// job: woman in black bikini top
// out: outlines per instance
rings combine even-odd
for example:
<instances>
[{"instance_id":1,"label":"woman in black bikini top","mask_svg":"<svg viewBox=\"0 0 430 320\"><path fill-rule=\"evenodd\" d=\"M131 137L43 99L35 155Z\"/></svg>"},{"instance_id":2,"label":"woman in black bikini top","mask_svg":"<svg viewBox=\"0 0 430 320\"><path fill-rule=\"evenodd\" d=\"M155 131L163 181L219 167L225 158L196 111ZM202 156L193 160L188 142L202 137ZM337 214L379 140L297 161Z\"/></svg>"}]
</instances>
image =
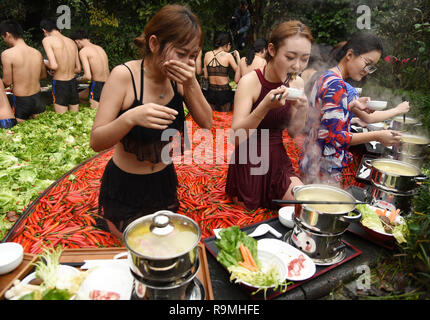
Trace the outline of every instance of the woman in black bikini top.
<instances>
[{"instance_id":1,"label":"woman in black bikini top","mask_svg":"<svg viewBox=\"0 0 430 320\"><path fill-rule=\"evenodd\" d=\"M173 164L161 161L160 154L163 145L160 138L165 129L176 129L180 132L184 125L183 101L196 123L203 128L210 128L212 124L212 111L202 93L195 75L195 60L202 46L202 31L197 17L185 7L178 5L166 5L147 24L142 35L135 40L135 44L142 50L145 59L130 61L114 68L104 86L90 138L91 147L97 152L114 147L114 154L105 171L100 190L99 213L104 216L110 231L119 236L128 223L140 216L164 209L174 210L177 203L176 193L177 179ZM141 88L139 97L136 88Z\"/></svg>"}]
</instances>

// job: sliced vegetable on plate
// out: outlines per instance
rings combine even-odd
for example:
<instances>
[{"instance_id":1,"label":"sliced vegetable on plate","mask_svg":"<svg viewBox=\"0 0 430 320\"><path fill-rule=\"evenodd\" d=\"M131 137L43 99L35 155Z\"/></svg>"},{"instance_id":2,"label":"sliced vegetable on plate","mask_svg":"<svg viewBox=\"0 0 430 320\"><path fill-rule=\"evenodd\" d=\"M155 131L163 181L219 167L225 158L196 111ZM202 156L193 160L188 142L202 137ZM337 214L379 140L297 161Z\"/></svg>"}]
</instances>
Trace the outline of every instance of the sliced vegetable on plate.
<instances>
[{"instance_id":1,"label":"sliced vegetable on plate","mask_svg":"<svg viewBox=\"0 0 430 320\"><path fill-rule=\"evenodd\" d=\"M283 262L272 253L257 248L257 242L254 238L250 237L237 226L231 227L220 232L220 239L216 239L216 245L219 251L216 259L231 273L230 280L257 289L254 294L264 289L265 296L268 289L278 290L285 292L288 284L286 280L287 271Z\"/></svg>"},{"instance_id":2,"label":"sliced vegetable on plate","mask_svg":"<svg viewBox=\"0 0 430 320\"><path fill-rule=\"evenodd\" d=\"M371 238L382 241L390 241L394 239L400 244L407 242L407 238L409 235L409 230L406 221L400 214L400 210L388 210L379 208L365 204L361 204L356 207L362 214L361 224L366 232Z\"/></svg>"}]
</instances>

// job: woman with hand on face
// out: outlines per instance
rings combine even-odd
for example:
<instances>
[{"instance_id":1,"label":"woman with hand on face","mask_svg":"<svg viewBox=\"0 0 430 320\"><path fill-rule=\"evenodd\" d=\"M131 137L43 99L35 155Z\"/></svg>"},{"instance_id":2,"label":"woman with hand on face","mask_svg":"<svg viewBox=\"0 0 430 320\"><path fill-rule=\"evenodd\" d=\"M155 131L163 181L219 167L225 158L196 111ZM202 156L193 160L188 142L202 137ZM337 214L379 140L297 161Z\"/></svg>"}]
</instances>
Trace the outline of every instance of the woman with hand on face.
<instances>
[{"instance_id":1,"label":"woman with hand on face","mask_svg":"<svg viewBox=\"0 0 430 320\"><path fill-rule=\"evenodd\" d=\"M176 211L179 205L176 191L178 182L174 166L171 159L164 159L163 150L168 147L169 142L161 138L164 129L172 129L183 133L185 120L183 105L183 101L197 124L203 128L210 128L212 124L212 112L202 93L195 75L195 60L202 46L202 30L197 18L188 8L177 5L167 5L157 12L145 27L143 34L135 40L135 44L142 50L145 59L130 61L113 69L104 87L92 130L90 140L91 147L97 152L114 147L114 155L107 165L102 179L99 200L99 212L107 223L107 227L113 234L120 236L129 223L139 217L164 209Z\"/></svg>"},{"instance_id":2,"label":"woman with hand on face","mask_svg":"<svg viewBox=\"0 0 430 320\"><path fill-rule=\"evenodd\" d=\"M285 128L292 138L304 129L308 105L307 97L303 94L295 100L286 100L290 88L304 89L304 81L297 75L304 70L310 57L313 38L309 28L299 21L289 21L280 24L271 32L266 56L267 62L266 66L242 77L238 86L235 97L235 106L232 123L233 133L237 136L238 131L247 132L247 137L241 141L235 141L236 147L229 165L226 186L226 192L233 200L251 210L262 207L267 208L278 208L273 199L293 200L292 187L303 184L296 175L283 143L283 132ZM261 163L256 163L250 154L260 155ZM262 166L262 170L257 173L255 169ZM264 167L263 161L267 164L266 171ZM268 139L263 139L268 133Z\"/></svg>"},{"instance_id":3,"label":"woman with hand on face","mask_svg":"<svg viewBox=\"0 0 430 320\"><path fill-rule=\"evenodd\" d=\"M215 49L206 53L204 57L204 77L208 79L209 85L205 93L205 97L215 111L226 112L231 111L232 109L234 94L229 84L229 67L231 67L235 73L240 59L239 52L236 50L233 52L234 56L229 52L231 48L231 42L229 34L225 33L220 33L216 38L214 42Z\"/></svg>"},{"instance_id":4,"label":"woman with hand on face","mask_svg":"<svg viewBox=\"0 0 430 320\"><path fill-rule=\"evenodd\" d=\"M369 98L348 99L348 87L345 79L350 78L359 82L363 77L374 72L377 64L383 52L383 46L381 40L373 34L363 32L355 35L344 45L339 53L339 63L322 74L313 88L310 100L311 105L308 122L312 127L303 147L303 156L301 160L301 170L308 183L318 182L322 178L324 182L337 183L341 182L341 175L342 171L352 159L352 155L348 150L350 146L374 141L378 141L387 147L400 142L400 133L395 131L387 130L359 133L352 133L350 128L351 120L354 114L360 118L366 115L367 109L366 102Z\"/></svg>"}]
</instances>

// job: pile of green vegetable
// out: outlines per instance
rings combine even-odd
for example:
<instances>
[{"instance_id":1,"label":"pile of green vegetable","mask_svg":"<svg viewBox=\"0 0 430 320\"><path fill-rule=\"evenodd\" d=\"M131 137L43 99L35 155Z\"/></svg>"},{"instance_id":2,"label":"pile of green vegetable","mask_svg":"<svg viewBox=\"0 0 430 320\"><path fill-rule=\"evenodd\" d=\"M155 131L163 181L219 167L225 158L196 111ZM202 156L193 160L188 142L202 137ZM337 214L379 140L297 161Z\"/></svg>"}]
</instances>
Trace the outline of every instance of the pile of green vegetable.
<instances>
[{"instance_id":1,"label":"pile of green vegetable","mask_svg":"<svg viewBox=\"0 0 430 320\"><path fill-rule=\"evenodd\" d=\"M10 129L0 129L0 239L3 239L8 230L12 227L13 223L6 219L6 213L15 211L19 214L43 191L64 174L96 154L89 146L89 138L96 110L81 105L79 113L68 112L64 114L58 114L53 111L52 106L48 106L47 111L36 118L19 124Z\"/></svg>"}]
</instances>

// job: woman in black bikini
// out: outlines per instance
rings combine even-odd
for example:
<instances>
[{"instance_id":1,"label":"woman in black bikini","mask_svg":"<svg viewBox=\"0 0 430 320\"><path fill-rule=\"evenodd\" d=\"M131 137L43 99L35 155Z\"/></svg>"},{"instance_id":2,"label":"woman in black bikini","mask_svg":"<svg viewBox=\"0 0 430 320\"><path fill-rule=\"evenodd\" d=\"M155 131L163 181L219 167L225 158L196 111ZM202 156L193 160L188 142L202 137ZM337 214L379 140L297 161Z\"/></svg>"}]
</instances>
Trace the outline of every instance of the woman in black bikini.
<instances>
[{"instance_id":1,"label":"woman in black bikini","mask_svg":"<svg viewBox=\"0 0 430 320\"><path fill-rule=\"evenodd\" d=\"M202 33L200 24L196 16L185 7L177 5L166 5L147 24L142 35L135 40L135 44L141 49L145 59L130 61L113 69L104 87L92 130L90 140L91 147L97 152L114 147L114 155L107 165L102 180L99 199L99 214L105 218L99 222L101 227L106 220L108 229L119 238L129 223L141 216L165 209L176 211L179 205L176 192L178 182L174 166L170 160L161 157L162 152L168 141L162 141L161 136L164 129L175 129L181 133L184 128L184 118L183 101L198 125L203 128L210 128L212 124L212 111L202 93L198 82L195 77L195 60L202 46Z\"/></svg>"},{"instance_id":2,"label":"woman in black bikini","mask_svg":"<svg viewBox=\"0 0 430 320\"><path fill-rule=\"evenodd\" d=\"M204 77L208 79L209 85L205 93L205 97L215 111L227 112L232 110L232 108L234 97L234 93L229 84L229 66L236 72L240 58L239 52L235 49L234 53L235 59L229 52L231 48L231 43L229 35L226 33L221 33L216 37L214 44L215 50L206 53L204 59Z\"/></svg>"}]
</instances>

